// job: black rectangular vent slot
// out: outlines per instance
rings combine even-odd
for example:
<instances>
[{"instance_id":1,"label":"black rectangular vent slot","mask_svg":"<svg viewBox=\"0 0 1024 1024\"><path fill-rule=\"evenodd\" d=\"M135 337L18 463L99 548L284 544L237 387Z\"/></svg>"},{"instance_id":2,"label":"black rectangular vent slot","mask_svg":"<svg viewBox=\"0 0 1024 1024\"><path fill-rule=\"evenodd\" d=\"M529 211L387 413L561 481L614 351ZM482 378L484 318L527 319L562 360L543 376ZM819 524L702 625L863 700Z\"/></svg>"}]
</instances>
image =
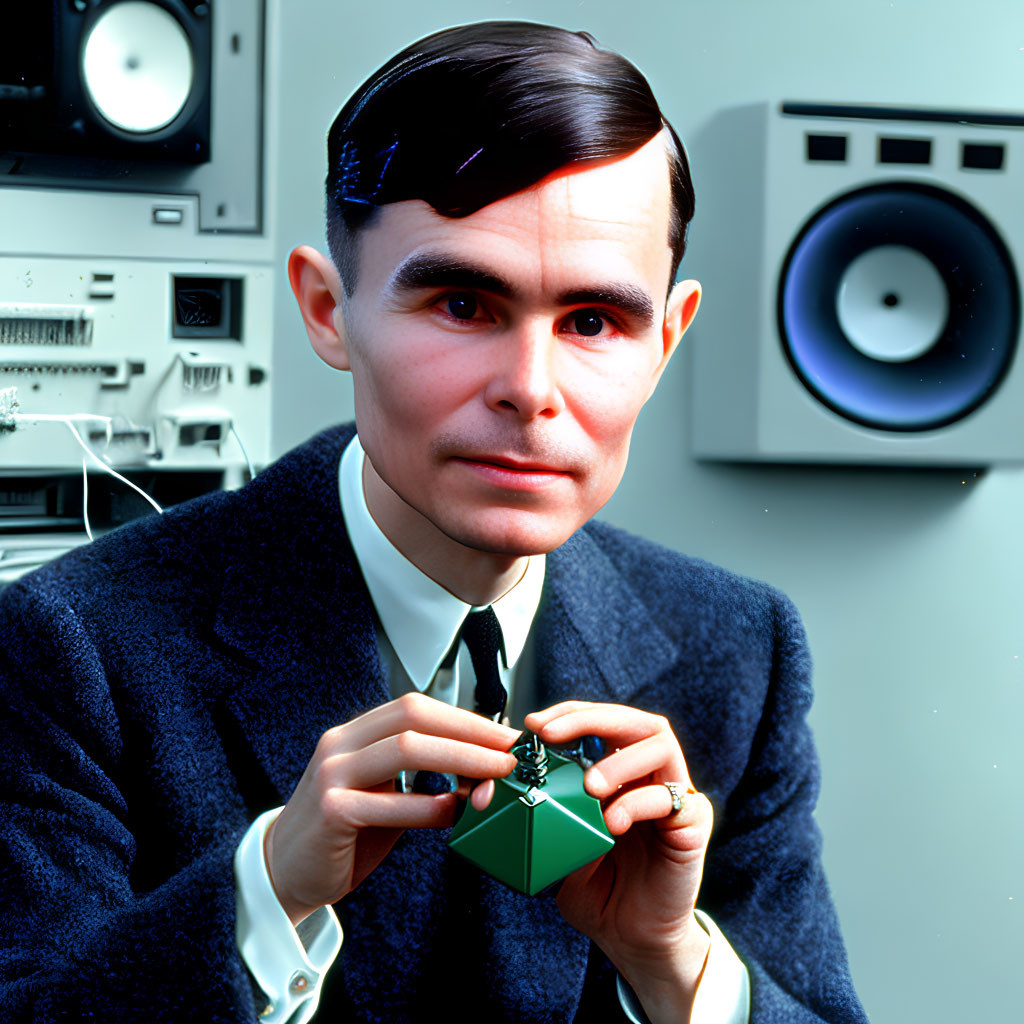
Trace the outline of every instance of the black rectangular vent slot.
<instances>
[{"instance_id":1,"label":"black rectangular vent slot","mask_svg":"<svg viewBox=\"0 0 1024 1024\"><path fill-rule=\"evenodd\" d=\"M103 272L92 272L92 279L89 291L89 298L93 300L109 300L114 298L114 274Z\"/></svg>"},{"instance_id":2,"label":"black rectangular vent slot","mask_svg":"<svg viewBox=\"0 0 1024 1024\"><path fill-rule=\"evenodd\" d=\"M878 162L890 164L903 164L926 165L931 163L931 155L932 143L931 139L885 137L879 137Z\"/></svg>"},{"instance_id":3,"label":"black rectangular vent slot","mask_svg":"<svg viewBox=\"0 0 1024 1024\"><path fill-rule=\"evenodd\" d=\"M808 162L845 162L847 157L847 135L830 135L806 133L806 158Z\"/></svg>"},{"instance_id":4,"label":"black rectangular vent slot","mask_svg":"<svg viewBox=\"0 0 1024 1024\"><path fill-rule=\"evenodd\" d=\"M1005 147L1001 144L979 144L963 143L961 154L961 167L967 169L1002 170L1004 165Z\"/></svg>"},{"instance_id":5,"label":"black rectangular vent slot","mask_svg":"<svg viewBox=\"0 0 1024 1024\"><path fill-rule=\"evenodd\" d=\"M176 338L211 338L242 340L242 280L235 278L194 277L174 276L172 280L172 336Z\"/></svg>"}]
</instances>

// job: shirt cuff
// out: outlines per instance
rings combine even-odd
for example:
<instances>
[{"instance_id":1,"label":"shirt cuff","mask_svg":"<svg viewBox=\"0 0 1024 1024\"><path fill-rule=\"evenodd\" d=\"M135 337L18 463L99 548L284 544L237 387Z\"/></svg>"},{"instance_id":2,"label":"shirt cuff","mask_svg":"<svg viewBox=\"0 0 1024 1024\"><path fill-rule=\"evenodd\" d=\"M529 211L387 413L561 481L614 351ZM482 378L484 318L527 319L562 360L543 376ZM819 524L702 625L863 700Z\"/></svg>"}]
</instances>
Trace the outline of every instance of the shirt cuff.
<instances>
[{"instance_id":1,"label":"shirt cuff","mask_svg":"<svg viewBox=\"0 0 1024 1024\"><path fill-rule=\"evenodd\" d=\"M324 976L341 948L343 933L333 909L327 905L318 909L295 928L282 907L273 889L265 859L264 842L266 831L283 808L276 808L259 816L245 833L235 853L234 864L236 891L236 943L246 965L266 999L258 1008L259 1018L267 1024L303 1024L311 1018L318 1005Z\"/></svg>"},{"instance_id":2,"label":"shirt cuff","mask_svg":"<svg viewBox=\"0 0 1024 1024\"><path fill-rule=\"evenodd\" d=\"M702 911L695 909L695 916L710 938L709 951L698 986L689 1024L749 1024L750 991L748 971L723 934L710 917ZM619 1001L627 1020L633 1024L650 1024L634 992L621 976L617 976L617 990Z\"/></svg>"}]
</instances>

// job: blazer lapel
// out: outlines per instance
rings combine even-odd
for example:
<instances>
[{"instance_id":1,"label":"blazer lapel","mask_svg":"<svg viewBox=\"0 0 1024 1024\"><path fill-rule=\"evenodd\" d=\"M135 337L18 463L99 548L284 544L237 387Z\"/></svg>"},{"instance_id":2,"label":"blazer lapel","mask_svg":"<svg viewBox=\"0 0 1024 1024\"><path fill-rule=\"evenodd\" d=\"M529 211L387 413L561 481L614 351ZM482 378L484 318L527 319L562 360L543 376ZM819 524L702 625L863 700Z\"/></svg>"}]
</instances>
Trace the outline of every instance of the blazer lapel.
<instances>
[{"instance_id":1,"label":"blazer lapel","mask_svg":"<svg viewBox=\"0 0 1024 1024\"><path fill-rule=\"evenodd\" d=\"M542 707L570 699L629 704L633 696L658 679L677 662L680 654L675 644L653 623L649 610L585 527L548 557L544 596L537 627L536 664L538 697Z\"/></svg>"}]
</instances>

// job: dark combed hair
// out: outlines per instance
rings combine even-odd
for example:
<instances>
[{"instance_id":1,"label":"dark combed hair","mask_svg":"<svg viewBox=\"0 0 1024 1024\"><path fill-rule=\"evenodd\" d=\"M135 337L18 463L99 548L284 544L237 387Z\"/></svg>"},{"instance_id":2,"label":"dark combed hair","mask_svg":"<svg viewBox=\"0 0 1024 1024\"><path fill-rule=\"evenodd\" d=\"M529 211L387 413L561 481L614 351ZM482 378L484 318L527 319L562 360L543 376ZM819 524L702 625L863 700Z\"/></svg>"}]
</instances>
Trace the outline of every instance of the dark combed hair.
<instances>
[{"instance_id":1,"label":"dark combed hair","mask_svg":"<svg viewBox=\"0 0 1024 1024\"><path fill-rule=\"evenodd\" d=\"M530 22L491 21L439 31L405 48L369 78L340 110L328 133L327 230L329 249L350 295L356 279L355 239L382 205L410 199L424 200L443 217L463 217L539 182L552 172L581 161L627 156L667 127L672 202L668 242L673 254L672 280L682 258L694 205L689 167L682 144L664 117L644 76L620 54L599 48L591 35Z\"/></svg>"}]
</instances>

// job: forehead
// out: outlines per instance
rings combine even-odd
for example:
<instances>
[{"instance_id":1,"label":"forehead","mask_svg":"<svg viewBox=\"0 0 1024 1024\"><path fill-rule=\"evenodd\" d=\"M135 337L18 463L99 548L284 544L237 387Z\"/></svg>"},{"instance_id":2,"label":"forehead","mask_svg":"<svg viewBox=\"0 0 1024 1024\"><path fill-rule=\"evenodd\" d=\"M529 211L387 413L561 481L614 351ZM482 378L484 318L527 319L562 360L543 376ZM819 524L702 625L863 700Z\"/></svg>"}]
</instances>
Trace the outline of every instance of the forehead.
<instances>
[{"instance_id":1,"label":"forehead","mask_svg":"<svg viewBox=\"0 0 1024 1024\"><path fill-rule=\"evenodd\" d=\"M666 287L671 263L668 233L670 206L669 167L663 136L659 135L639 149L622 158L591 163L580 169L559 171L530 188L493 203L465 218L441 217L427 203L417 200L386 205L361 240L359 281L377 289L386 288L393 270L417 251L443 251L462 259L481 262L515 281L522 291L561 289L576 283L577 277L636 282L655 292Z\"/></svg>"},{"instance_id":2,"label":"forehead","mask_svg":"<svg viewBox=\"0 0 1024 1024\"><path fill-rule=\"evenodd\" d=\"M558 172L521 194L525 197L535 192L542 214L566 209L568 230L586 231L588 224L620 229L632 238L650 229L665 229L664 244L668 246L668 223L670 196L668 160L663 137L660 133L644 146L625 157L595 163L583 170Z\"/></svg>"}]
</instances>

